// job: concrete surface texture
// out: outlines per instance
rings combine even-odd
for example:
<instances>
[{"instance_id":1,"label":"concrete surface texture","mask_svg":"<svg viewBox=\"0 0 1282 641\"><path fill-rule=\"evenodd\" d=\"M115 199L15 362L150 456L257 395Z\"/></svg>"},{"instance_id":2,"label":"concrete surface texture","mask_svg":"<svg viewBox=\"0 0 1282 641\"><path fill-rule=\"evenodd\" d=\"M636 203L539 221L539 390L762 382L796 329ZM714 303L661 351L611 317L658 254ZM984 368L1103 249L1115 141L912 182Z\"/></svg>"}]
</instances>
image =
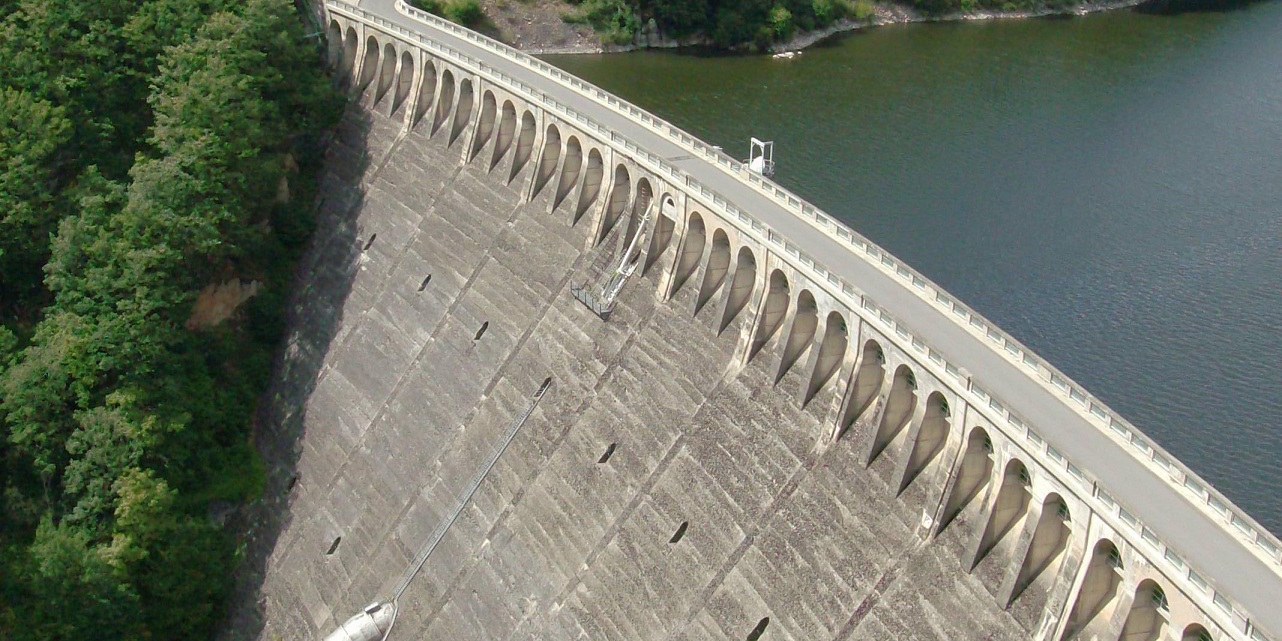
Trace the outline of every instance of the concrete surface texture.
<instances>
[{"instance_id":1,"label":"concrete surface texture","mask_svg":"<svg viewBox=\"0 0 1282 641\"><path fill-rule=\"evenodd\" d=\"M958 571L957 546L926 544L914 534L920 507L903 501L847 447L824 448L825 428L813 402L803 411L785 383L776 386L766 358L736 367L735 351L746 313L718 337L711 310L692 318L693 286L664 303L655 296L658 268L626 286L612 321L604 323L569 295L570 276L584 263L589 221L571 227L570 202L549 213L552 190L530 203L477 162L460 167L460 145L416 132L395 143L396 128L376 111L351 109L330 158L368 157L364 170L332 161L326 174L322 226L306 272L292 342L272 417L281 423L273 444L279 534L264 522L255 547L267 552L259 595L238 605L230 638L297 639L322 637L368 602L384 595L522 402L550 374L556 384L407 593L394 638L745 638L768 616L764 638L1026 638L1027 632L988 595L978 578ZM684 521L684 537L669 543Z\"/></svg>"},{"instance_id":2,"label":"concrete surface texture","mask_svg":"<svg viewBox=\"0 0 1282 641\"><path fill-rule=\"evenodd\" d=\"M717 215L664 173L652 173L602 133L527 103L491 79L353 23L333 23L330 55L355 100L329 152L317 238L302 275L290 340L264 421L273 428L259 442L273 468L267 499L257 510L247 564L225 638L320 638L390 590L502 433L547 376L555 383L407 592L392 638L798 638L1264 639L1232 604L1210 606L1220 586L1197 574L1033 432L1012 431L907 334L833 295L778 250ZM637 266L606 323L570 294L634 258Z\"/></svg>"}]
</instances>

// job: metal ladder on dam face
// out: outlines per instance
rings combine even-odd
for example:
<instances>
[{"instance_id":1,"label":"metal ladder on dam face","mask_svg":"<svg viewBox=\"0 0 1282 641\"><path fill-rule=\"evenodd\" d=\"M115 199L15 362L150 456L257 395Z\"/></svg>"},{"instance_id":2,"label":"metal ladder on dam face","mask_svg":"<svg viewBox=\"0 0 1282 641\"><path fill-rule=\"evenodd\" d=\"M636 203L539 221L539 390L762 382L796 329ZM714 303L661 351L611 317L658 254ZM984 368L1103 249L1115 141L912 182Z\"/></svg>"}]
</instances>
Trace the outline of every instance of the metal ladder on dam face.
<instances>
[{"instance_id":1,"label":"metal ladder on dam face","mask_svg":"<svg viewBox=\"0 0 1282 641\"><path fill-rule=\"evenodd\" d=\"M345 622L336 630L326 637L324 641L385 641L390 634L399 611L399 599L475 494L477 490L551 386L552 378L548 376L528 402L523 411L516 416L506 429L499 441L479 467L464 489L457 495L446 516L437 526L418 551L392 590L391 597L386 603L374 602Z\"/></svg>"},{"instance_id":2,"label":"metal ladder on dam face","mask_svg":"<svg viewBox=\"0 0 1282 641\"><path fill-rule=\"evenodd\" d=\"M629 241L623 232L632 225L616 222L604 240L594 248L582 284L571 284L572 295L604 320L608 319L616 304L618 295L629 278L635 271L640 262L640 242L647 232L653 206L651 202L638 222Z\"/></svg>"}]
</instances>

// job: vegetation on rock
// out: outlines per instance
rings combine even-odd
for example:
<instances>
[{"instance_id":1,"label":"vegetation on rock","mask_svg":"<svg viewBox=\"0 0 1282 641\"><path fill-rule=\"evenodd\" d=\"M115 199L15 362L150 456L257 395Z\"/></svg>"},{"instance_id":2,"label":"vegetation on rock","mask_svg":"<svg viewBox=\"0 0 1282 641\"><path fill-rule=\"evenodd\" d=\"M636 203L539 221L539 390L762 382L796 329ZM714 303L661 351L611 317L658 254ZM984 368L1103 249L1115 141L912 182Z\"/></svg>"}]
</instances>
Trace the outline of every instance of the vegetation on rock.
<instances>
[{"instance_id":1,"label":"vegetation on rock","mask_svg":"<svg viewBox=\"0 0 1282 641\"><path fill-rule=\"evenodd\" d=\"M343 103L324 75L319 51L291 4L283 0L9 0L0 30L0 208L0 619L0 639L186 639L206 637L221 613L235 560L233 539L209 518L211 502L250 499L262 486L263 470L249 441L254 405L266 384L273 352L282 334L282 292L311 229L308 179L319 132L333 124ZM234 322L196 332L183 327L197 295L208 283L233 276L261 280L265 289ZM296 197L284 203L275 198L283 179ZM288 156L304 157L298 174Z\"/></svg>"}]
</instances>

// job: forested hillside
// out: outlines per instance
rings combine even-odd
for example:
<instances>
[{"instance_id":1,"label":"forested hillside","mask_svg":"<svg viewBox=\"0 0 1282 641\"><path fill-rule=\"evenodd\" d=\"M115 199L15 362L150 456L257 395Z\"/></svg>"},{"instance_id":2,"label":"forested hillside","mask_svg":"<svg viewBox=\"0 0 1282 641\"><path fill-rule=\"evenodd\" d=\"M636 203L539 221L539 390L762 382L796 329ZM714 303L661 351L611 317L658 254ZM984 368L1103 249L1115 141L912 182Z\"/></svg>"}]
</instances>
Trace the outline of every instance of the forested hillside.
<instances>
[{"instance_id":1,"label":"forested hillside","mask_svg":"<svg viewBox=\"0 0 1282 641\"><path fill-rule=\"evenodd\" d=\"M264 474L249 439L254 406L266 384L273 352L282 334L282 305L291 272L311 229L310 175L319 160L319 135L334 122L343 103L323 73L319 43L287 0L0 0L0 369L0 639L206 639L221 614L236 557L234 539L211 520L211 506L253 498ZM188 324L197 296L206 285L237 279L262 282L261 292L226 322L214 326Z\"/></svg>"}]
</instances>

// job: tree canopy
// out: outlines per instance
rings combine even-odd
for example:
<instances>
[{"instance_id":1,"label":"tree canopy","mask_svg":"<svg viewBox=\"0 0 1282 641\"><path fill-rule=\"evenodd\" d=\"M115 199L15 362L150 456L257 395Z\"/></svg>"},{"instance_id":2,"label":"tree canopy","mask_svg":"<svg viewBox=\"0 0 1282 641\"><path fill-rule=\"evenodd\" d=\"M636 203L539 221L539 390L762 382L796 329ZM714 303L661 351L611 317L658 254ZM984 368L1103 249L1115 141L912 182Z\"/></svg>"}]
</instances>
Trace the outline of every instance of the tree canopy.
<instances>
[{"instance_id":1,"label":"tree canopy","mask_svg":"<svg viewBox=\"0 0 1282 641\"><path fill-rule=\"evenodd\" d=\"M281 296L260 296L239 319L215 328L186 328L197 294L208 284L237 277L284 289L310 226L309 173L319 159L299 158L300 148L334 123L343 102L324 75L319 50L291 5L283 0L100 0L8 0L0 27L0 435L0 639L188 639L208 636L224 605L234 560L234 541L208 518L211 502L250 499L261 484L261 467L249 442L254 403L264 387L278 336ZM276 196L284 180L294 197L286 202Z\"/></svg>"}]
</instances>

